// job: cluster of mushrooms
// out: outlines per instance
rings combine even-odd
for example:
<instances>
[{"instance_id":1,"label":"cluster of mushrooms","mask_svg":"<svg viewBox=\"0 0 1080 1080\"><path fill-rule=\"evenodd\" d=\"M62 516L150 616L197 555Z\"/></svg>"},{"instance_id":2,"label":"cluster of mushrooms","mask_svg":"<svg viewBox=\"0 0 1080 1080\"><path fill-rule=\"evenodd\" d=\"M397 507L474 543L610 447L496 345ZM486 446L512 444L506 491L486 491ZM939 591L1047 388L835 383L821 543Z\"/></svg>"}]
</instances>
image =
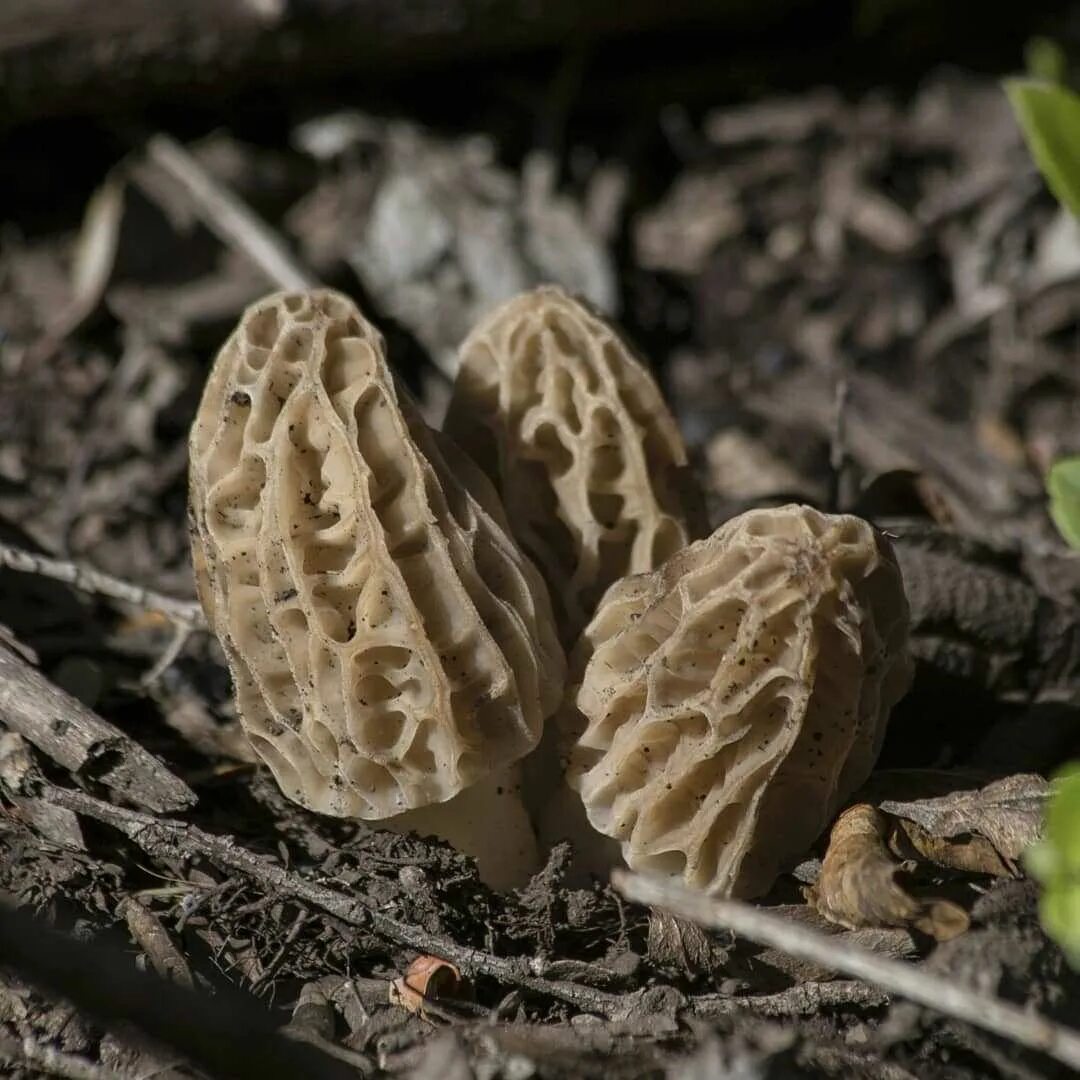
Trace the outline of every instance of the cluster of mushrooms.
<instances>
[{"instance_id":1,"label":"cluster of mushrooms","mask_svg":"<svg viewBox=\"0 0 1080 1080\"><path fill-rule=\"evenodd\" d=\"M544 848L565 837L575 844L581 871L603 873L613 864L673 876L714 895L759 896L808 849L875 764L890 710L910 682L907 608L899 571L886 539L861 519L794 505L745 513L709 532L680 433L648 370L612 325L558 288L543 286L491 312L465 341L443 431L430 427L388 365L382 337L347 297L329 290L276 294L249 307L214 362L190 436L190 515L193 556L201 603L231 665L240 723L286 795L312 810L441 837L476 858L482 878L497 889L521 886L537 868Z\"/></svg>"}]
</instances>

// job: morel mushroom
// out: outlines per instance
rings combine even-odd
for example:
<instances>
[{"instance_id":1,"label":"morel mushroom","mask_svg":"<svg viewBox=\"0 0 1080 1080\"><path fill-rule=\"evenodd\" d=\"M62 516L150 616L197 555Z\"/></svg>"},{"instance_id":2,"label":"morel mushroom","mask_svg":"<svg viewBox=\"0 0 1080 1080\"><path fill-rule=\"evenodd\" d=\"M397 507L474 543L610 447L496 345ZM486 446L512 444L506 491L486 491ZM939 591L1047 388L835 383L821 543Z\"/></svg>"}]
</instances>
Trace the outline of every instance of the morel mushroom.
<instances>
[{"instance_id":1,"label":"morel mushroom","mask_svg":"<svg viewBox=\"0 0 1080 1080\"><path fill-rule=\"evenodd\" d=\"M565 666L543 580L511 539L500 504L488 481L449 441L426 426L387 368L382 338L346 297L327 290L271 296L249 308L215 361L191 432L190 507L193 552L202 604L230 663L243 730L286 794L309 809L440 834L479 858L481 874L496 886L517 883L530 871L536 844L516 789L513 765L535 746L561 694Z\"/></svg>"},{"instance_id":2,"label":"morel mushroom","mask_svg":"<svg viewBox=\"0 0 1080 1080\"><path fill-rule=\"evenodd\" d=\"M653 570L697 533L690 521L704 518L701 495L694 491L681 435L648 369L609 323L561 289L541 286L508 302L482 320L462 345L458 372L444 428L487 472L502 495L515 536L543 573L556 601L564 643L572 644L607 587L625 575Z\"/></svg>"},{"instance_id":3,"label":"morel mushroom","mask_svg":"<svg viewBox=\"0 0 1080 1080\"><path fill-rule=\"evenodd\" d=\"M897 565L885 538L859 517L825 515L803 506L746 512L677 555L654 573L630 578L610 588L582 639L592 651L575 701L586 722L571 749L568 780L579 793L594 828L620 841L624 859L631 868L681 877L687 884L718 895L758 896L814 842L849 795L867 778L879 751L889 711L906 690L912 669L907 650L908 610Z\"/></svg>"}]
</instances>

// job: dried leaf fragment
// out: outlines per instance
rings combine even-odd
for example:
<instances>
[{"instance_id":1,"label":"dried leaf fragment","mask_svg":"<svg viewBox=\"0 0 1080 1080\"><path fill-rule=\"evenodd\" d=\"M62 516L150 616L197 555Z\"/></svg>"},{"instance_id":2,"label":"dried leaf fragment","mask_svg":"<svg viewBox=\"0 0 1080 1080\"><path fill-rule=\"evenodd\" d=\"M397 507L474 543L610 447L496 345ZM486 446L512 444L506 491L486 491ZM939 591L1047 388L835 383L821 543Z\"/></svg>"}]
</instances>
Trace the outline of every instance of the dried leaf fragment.
<instances>
[{"instance_id":1,"label":"dried leaf fragment","mask_svg":"<svg viewBox=\"0 0 1080 1080\"><path fill-rule=\"evenodd\" d=\"M468 997L470 986L453 963L432 955L421 955L411 962L404 975L393 980L389 987L389 1002L421 1016L426 1015L426 1008L430 1003L442 1000Z\"/></svg>"},{"instance_id":2,"label":"dried leaf fragment","mask_svg":"<svg viewBox=\"0 0 1080 1080\"><path fill-rule=\"evenodd\" d=\"M574 699L585 723L571 748L567 781L579 792L593 827L620 842L630 868L682 877L687 884L719 895L757 896L806 851L850 794L866 779L879 751L890 709L906 689L912 672L907 646L908 613L900 576L888 542L863 520L795 505L743 514L673 557L654 573L627 578L609 589L581 640L592 652Z\"/></svg>"},{"instance_id":3,"label":"dried leaf fragment","mask_svg":"<svg viewBox=\"0 0 1080 1080\"><path fill-rule=\"evenodd\" d=\"M498 497L485 478L449 440L428 428L388 368L382 337L345 296L328 290L275 294L250 307L214 362L190 436L190 512L193 554L201 602L230 662L244 732L288 796L318 812L378 820L448 800L512 765L533 748L560 697L565 664L543 581L512 540Z\"/></svg>"},{"instance_id":4,"label":"dried leaf fragment","mask_svg":"<svg viewBox=\"0 0 1080 1080\"><path fill-rule=\"evenodd\" d=\"M896 881L896 874L905 867L894 861L884 844L888 825L885 816L868 804L859 804L845 811L834 825L818 883L803 890L807 900L822 916L848 929L868 927L913 927L941 942L956 936L968 929L969 919L963 909L948 900L914 898Z\"/></svg>"},{"instance_id":5,"label":"dried leaf fragment","mask_svg":"<svg viewBox=\"0 0 1080 1080\"><path fill-rule=\"evenodd\" d=\"M705 931L693 922L678 918L659 908L651 908L649 914L647 951L650 962L656 967L673 969L682 975L691 979L712 974L723 965L727 958L727 951Z\"/></svg>"},{"instance_id":6,"label":"dried leaf fragment","mask_svg":"<svg viewBox=\"0 0 1080 1080\"><path fill-rule=\"evenodd\" d=\"M1051 791L1050 783L1043 777L1032 773L1019 773L988 783L982 787L952 792L939 797L907 801L889 800L879 803L883 811L916 823L932 836L942 838L955 838L970 834L985 838L1006 861L1013 862L1039 839Z\"/></svg>"},{"instance_id":7,"label":"dried leaf fragment","mask_svg":"<svg viewBox=\"0 0 1080 1080\"><path fill-rule=\"evenodd\" d=\"M989 841L979 835L965 834L955 837L938 836L929 832L916 822L902 818L890 818L891 826L888 841L889 849L902 856L912 853L919 858L937 865L967 873L982 874L1000 877L1018 876L1016 864L1009 860L1005 860Z\"/></svg>"},{"instance_id":8,"label":"dried leaf fragment","mask_svg":"<svg viewBox=\"0 0 1080 1080\"><path fill-rule=\"evenodd\" d=\"M701 513L702 500L688 473L686 451L677 426L644 362L602 317L560 289L548 286L525 293L500 307L479 323L465 342L444 429L485 469L502 495L515 536L540 567L558 606L564 642L572 642L606 588L622 576L652 570L686 543L696 531L691 523Z\"/></svg>"}]
</instances>

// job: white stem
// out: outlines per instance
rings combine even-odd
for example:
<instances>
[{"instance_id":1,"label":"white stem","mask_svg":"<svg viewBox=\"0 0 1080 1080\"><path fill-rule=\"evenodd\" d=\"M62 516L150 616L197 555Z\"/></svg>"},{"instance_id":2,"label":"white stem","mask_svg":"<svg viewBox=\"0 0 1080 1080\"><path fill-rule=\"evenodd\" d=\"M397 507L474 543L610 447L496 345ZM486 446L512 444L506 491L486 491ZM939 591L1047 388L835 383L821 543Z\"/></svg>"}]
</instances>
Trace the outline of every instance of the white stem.
<instances>
[{"instance_id":1,"label":"white stem","mask_svg":"<svg viewBox=\"0 0 1080 1080\"><path fill-rule=\"evenodd\" d=\"M589 822L580 795L567 785L558 746L560 738L556 723L549 722L539 746L523 763L525 800L535 825L541 851L547 854L557 842L567 840L572 844L573 854L565 881L571 887L587 887L594 878L606 883L613 868L625 867L619 842L600 833Z\"/></svg>"},{"instance_id":2,"label":"white stem","mask_svg":"<svg viewBox=\"0 0 1080 1080\"><path fill-rule=\"evenodd\" d=\"M619 842L598 832L589 822L579 794L562 782L552 793L537 819L537 830L542 850L547 851L560 841L567 840L572 844L573 856L565 883L572 887L585 887L594 880L607 881L613 869L626 867Z\"/></svg>"},{"instance_id":3,"label":"white stem","mask_svg":"<svg viewBox=\"0 0 1080 1080\"><path fill-rule=\"evenodd\" d=\"M521 797L521 769L518 763L495 772L446 802L412 810L375 824L397 832L438 837L476 860L480 879L494 890L506 891L523 886L540 867L535 833Z\"/></svg>"}]
</instances>

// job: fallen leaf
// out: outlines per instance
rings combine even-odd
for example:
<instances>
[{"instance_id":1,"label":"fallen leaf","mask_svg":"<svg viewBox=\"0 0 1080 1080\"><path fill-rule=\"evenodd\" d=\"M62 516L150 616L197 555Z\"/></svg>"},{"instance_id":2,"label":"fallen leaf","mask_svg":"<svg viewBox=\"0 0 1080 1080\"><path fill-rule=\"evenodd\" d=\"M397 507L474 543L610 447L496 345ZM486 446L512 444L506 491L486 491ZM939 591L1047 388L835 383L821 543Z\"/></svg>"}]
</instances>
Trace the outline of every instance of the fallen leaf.
<instances>
[{"instance_id":1,"label":"fallen leaf","mask_svg":"<svg viewBox=\"0 0 1080 1080\"><path fill-rule=\"evenodd\" d=\"M913 820L892 817L888 843L889 849L902 859L916 855L939 866L970 873L984 874L999 877L1018 877L1016 865L1003 857L988 840L981 836L966 834L956 837L934 836Z\"/></svg>"},{"instance_id":2,"label":"fallen leaf","mask_svg":"<svg viewBox=\"0 0 1080 1080\"><path fill-rule=\"evenodd\" d=\"M885 816L868 804L859 804L845 811L834 824L818 883L803 890L807 901L826 919L852 930L867 927L913 927L941 941L954 937L968 928L968 916L958 905L946 900L916 898L907 893L896 880L897 873L910 867L894 861L884 844L888 825Z\"/></svg>"},{"instance_id":3,"label":"fallen leaf","mask_svg":"<svg viewBox=\"0 0 1080 1080\"><path fill-rule=\"evenodd\" d=\"M952 792L940 797L907 801L882 800L879 804L881 810L894 816L912 821L932 836L950 838L971 834L985 838L1005 860L1012 862L1039 839L1051 787L1044 778L1036 774L1018 774L986 784L980 788Z\"/></svg>"},{"instance_id":4,"label":"fallen leaf","mask_svg":"<svg viewBox=\"0 0 1080 1080\"><path fill-rule=\"evenodd\" d=\"M99 307L114 270L124 209L126 180L122 166L110 171L87 203L73 255L70 299L31 351L34 362L40 365L48 360L62 341L77 330Z\"/></svg>"},{"instance_id":5,"label":"fallen leaf","mask_svg":"<svg viewBox=\"0 0 1080 1080\"><path fill-rule=\"evenodd\" d=\"M705 931L694 923L675 917L660 909L652 909L650 913L647 944L649 960L656 966L666 969L672 968L691 978L712 973L726 961L727 951Z\"/></svg>"}]
</instances>

